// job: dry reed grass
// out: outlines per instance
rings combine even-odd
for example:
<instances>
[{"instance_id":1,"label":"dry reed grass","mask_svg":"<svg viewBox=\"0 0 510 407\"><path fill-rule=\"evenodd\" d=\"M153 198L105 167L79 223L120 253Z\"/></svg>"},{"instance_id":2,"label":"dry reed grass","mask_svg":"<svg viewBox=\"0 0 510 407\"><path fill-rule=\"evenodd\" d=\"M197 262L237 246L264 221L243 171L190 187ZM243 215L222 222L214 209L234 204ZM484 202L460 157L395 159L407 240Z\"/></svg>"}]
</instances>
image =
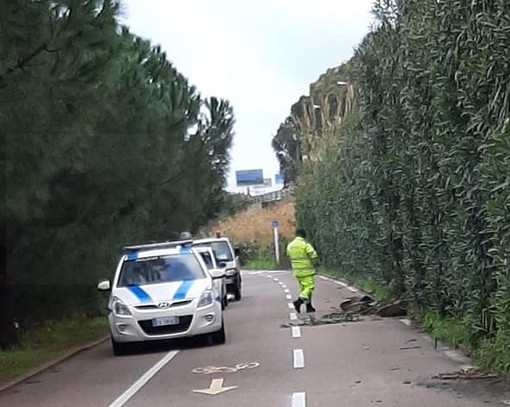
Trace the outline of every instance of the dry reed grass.
<instances>
[{"instance_id":1,"label":"dry reed grass","mask_svg":"<svg viewBox=\"0 0 510 407\"><path fill-rule=\"evenodd\" d=\"M285 199L270 206L263 209L259 206L253 206L242 212L234 216L220 221L208 229L209 234L220 230L222 235L227 236L234 242L238 243L243 242L256 242L262 247L270 246L273 240L273 236L272 221L277 219L280 223L279 232L282 237L289 239L293 237L295 226L295 216L294 203L292 199Z\"/></svg>"}]
</instances>

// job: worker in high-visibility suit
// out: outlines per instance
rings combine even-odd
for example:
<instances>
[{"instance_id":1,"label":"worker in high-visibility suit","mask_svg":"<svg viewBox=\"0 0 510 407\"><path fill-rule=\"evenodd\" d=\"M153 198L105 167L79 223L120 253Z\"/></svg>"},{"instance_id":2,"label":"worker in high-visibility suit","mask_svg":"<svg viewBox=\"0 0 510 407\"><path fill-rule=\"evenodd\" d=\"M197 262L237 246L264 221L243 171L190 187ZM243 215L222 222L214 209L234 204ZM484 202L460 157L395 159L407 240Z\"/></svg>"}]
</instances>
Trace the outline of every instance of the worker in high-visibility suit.
<instances>
[{"instance_id":1,"label":"worker in high-visibility suit","mask_svg":"<svg viewBox=\"0 0 510 407\"><path fill-rule=\"evenodd\" d=\"M311 301L313 292L315 287L314 277L315 273L315 268L318 258L317 253L311 244L306 241L306 232L302 229L297 229L295 238L288 244L286 252L291 261L293 271L294 275L298 281L300 288L300 293L298 299L292 302L297 312L300 313L302 304L306 304L306 312L310 313L315 311Z\"/></svg>"}]
</instances>

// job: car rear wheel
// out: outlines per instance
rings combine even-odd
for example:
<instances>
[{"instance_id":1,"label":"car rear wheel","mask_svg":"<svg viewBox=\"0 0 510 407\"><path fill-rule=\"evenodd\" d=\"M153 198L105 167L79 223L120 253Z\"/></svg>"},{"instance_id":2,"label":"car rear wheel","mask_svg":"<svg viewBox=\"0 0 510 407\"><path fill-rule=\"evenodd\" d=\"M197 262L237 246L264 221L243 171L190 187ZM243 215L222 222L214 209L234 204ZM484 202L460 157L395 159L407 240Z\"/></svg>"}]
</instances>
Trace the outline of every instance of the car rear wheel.
<instances>
[{"instance_id":1,"label":"car rear wheel","mask_svg":"<svg viewBox=\"0 0 510 407\"><path fill-rule=\"evenodd\" d=\"M117 356L121 356L129 354L129 353L131 349L131 344L127 343L116 342L113 338L111 338L112 350L114 355Z\"/></svg>"},{"instance_id":2,"label":"car rear wheel","mask_svg":"<svg viewBox=\"0 0 510 407\"><path fill-rule=\"evenodd\" d=\"M220 329L210 335L211 342L216 345L223 344L226 342L226 336L225 327L223 319L222 320L222 325Z\"/></svg>"}]
</instances>

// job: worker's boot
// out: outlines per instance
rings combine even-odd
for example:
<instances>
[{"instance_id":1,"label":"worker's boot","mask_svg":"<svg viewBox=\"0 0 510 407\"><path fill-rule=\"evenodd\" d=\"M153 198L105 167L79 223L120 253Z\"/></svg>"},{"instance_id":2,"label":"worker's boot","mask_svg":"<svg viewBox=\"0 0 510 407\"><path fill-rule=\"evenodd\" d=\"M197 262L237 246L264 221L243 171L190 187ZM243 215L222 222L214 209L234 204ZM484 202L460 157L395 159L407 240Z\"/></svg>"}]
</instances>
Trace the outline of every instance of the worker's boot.
<instances>
[{"instance_id":1,"label":"worker's boot","mask_svg":"<svg viewBox=\"0 0 510 407\"><path fill-rule=\"evenodd\" d=\"M310 295L310 297L306 302L306 312L309 313L314 313L316 311L314 307L312 305L312 295Z\"/></svg>"},{"instance_id":2,"label":"worker's boot","mask_svg":"<svg viewBox=\"0 0 510 407\"><path fill-rule=\"evenodd\" d=\"M303 300L300 298L299 298L293 302L294 307L297 313L300 313L301 311L301 307L303 303Z\"/></svg>"}]
</instances>

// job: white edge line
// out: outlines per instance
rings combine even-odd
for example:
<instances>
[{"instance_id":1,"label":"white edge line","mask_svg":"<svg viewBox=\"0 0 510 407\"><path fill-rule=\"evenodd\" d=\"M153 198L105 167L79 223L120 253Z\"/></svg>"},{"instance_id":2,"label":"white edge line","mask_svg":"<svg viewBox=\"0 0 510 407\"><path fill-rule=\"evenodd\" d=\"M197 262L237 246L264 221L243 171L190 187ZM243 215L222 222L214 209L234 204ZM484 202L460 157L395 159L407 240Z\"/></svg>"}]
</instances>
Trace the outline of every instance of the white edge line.
<instances>
[{"instance_id":1,"label":"white edge line","mask_svg":"<svg viewBox=\"0 0 510 407\"><path fill-rule=\"evenodd\" d=\"M305 363L304 360L304 353L302 349L294 349L293 352L293 367L296 369L300 368L304 368Z\"/></svg>"},{"instance_id":2,"label":"white edge line","mask_svg":"<svg viewBox=\"0 0 510 407\"><path fill-rule=\"evenodd\" d=\"M286 285L282 285L282 287L283 289L287 289L288 287Z\"/></svg>"},{"instance_id":3,"label":"white edge line","mask_svg":"<svg viewBox=\"0 0 510 407\"><path fill-rule=\"evenodd\" d=\"M306 393L304 392L296 392L292 394L292 407L306 407Z\"/></svg>"},{"instance_id":4,"label":"white edge line","mask_svg":"<svg viewBox=\"0 0 510 407\"><path fill-rule=\"evenodd\" d=\"M290 293L290 291L287 287L286 289L284 289L285 294L286 293Z\"/></svg>"},{"instance_id":5,"label":"white edge line","mask_svg":"<svg viewBox=\"0 0 510 407\"><path fill-rule=\"evenodd\" d=\"M118 398L108 406L110 407L121 407L142 388L145 384L179 353L179 351L172 351L167 353L163 358L147 371L129 388Z\"/></svg>"},{"instance_id":6,"label":"white edge line","mask_svg":"<svg viewBox=\"0 0 510 407\"><path fill-rule=\"evenodd\" d=\"M359 291L355 288L341 281L332 279L332 278L327 277L323 276L318 276L324 280L337 284L347 289L352 292L356 292Z\"/></svg>"},{"instance_id":7,"label":"white edge line","mask_svg":"<svg viewBox=\"0 0 510 407\"><path fill-rule=\"evenodd\" d=\"M294 309L294 305L292 303L288 303L288 308L290 309Z\"/></svg>"},{"instance_id":8,"label":"white edge line","mask_svg":"<svg viewBox=\"0 0 510 407\"><path fill-rule=\"evenodd\" d=\"M408 326L411 326L411 320L406 318L402 318L404 319L400 319L400 323L401 321L404 325Z\"/></svg>"},{"instance_id":9,"label":"white edge line","mask_svg":"<svg viewBox=\"0 0 510 407\"><path fill-rule=\"evenodd\" d=\"M296 313L291 313L289 314L290 320L297 320L297 316Z\"/></svg>"},{"instance_id":10,"label":"white edge line","mask_svg":"<svg viewBox=\"0 0 510 407\"><path fill-rule=\"evenodd\" d=\"M293 297L289 294L287 294L286 297L286 299L290 299Z\"/></svg>"},{"instance_id":11,"label":"white edge line","mask_svg":"<svg viewBox=\"0 0 510 407\"><path fill-rule=\"evenodd\" d=\"M293 338L297 338L301 337L301 331L299 326L294 326L290 329L292 329L292 336Z\"/></svg>"},{"instance_id":12,"label":"white edge line","mask_svg":"<svg viewBox=\"0 0 510 407\"><path fill-rule=\"evenodd\" d=\"M470 360L459 352L455 350L446 350L445 349L444 354L454 361L460 363L466 363Z\"/></svg>"}]
</instances>

